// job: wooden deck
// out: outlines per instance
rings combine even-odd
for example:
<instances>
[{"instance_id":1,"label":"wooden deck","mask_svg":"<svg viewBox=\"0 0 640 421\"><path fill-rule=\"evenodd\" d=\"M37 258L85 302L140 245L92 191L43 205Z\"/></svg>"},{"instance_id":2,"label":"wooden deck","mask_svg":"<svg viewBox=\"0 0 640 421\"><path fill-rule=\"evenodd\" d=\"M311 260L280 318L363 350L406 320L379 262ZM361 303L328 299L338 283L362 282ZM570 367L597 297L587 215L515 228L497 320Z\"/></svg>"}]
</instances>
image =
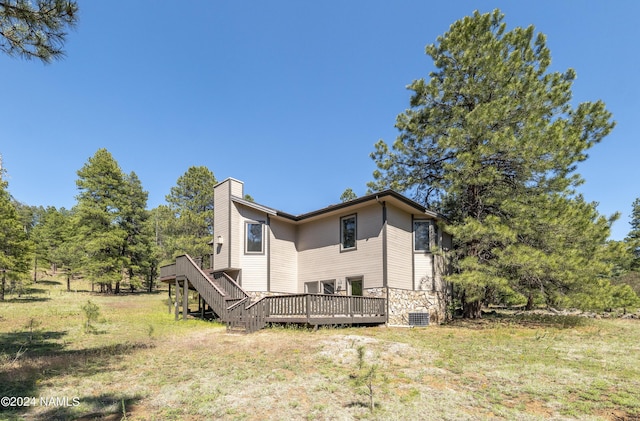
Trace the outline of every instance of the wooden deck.
<instances>
[{"instance_id":1,"label":"wooden deck","mask_svg":"<svg viewBox=\"0 0 640 421\"><path fill-rule=\"evenodd\" d=\"M186 291L191 290L197 291L201 297L198 311L204 315L204 303L208 305L229 328L238 327L250 332L260 329L269 323L288 324L302 324L314 326L327 325L382 324L386 323L386 300L382 298L355 296L316 294L287 294L267 296L255 301L231 278L222 272L207 274L197 267L188 256L180 256L174 265L160 267L160 280L169 284L169 296L171 304L171 285L175 282L176 299L175 304L176 320L178 317L180 300L178 296L182 295L182 313L184 319L189 312Z\"/></svg>"},{"instance_id":2,"label":"wooden deck","mask_svg":"<svg viewBox=\"0 0 640 421\"><path fill-rule=\"evenodd\" d=\"M263 298L265 309L265 317L267 322L274 323L302 323L312 325L365 324L380 324L386 322L386 304L384 299L367 297L317 294L306 294L277 295Z\"/></svg>"}]
</instances>

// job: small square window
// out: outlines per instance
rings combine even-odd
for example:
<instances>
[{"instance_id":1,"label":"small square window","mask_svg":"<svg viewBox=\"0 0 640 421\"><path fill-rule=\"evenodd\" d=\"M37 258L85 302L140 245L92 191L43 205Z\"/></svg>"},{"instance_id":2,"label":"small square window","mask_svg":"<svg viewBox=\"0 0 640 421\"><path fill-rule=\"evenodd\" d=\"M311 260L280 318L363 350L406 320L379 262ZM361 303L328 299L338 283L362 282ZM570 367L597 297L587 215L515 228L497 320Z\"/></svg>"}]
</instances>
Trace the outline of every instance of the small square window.
<instances>
[{"instance_id":1,"label":"small square window","mask_svg":"<svg viewBox=\"0 0 640 421\"><path fill-rule=\"evenodd\" d=\"M317 294L318 292L318 282L316 281L312 281L314 282L305 282L304 286L305 292L306 293Z\"/></svg>"},{"instance_id":2,"label":"small square window","mask_svg":"<svg viewBox=\"0 0 640 421\"><path fill-rule=\"evenodd\" d=\"M245 252L249 254L253 254L254 253L258 254L264 252L264 243L263 239L264 235L264 224L260 222L247 222L245 226L246 235L245 242Z\"/></svg>"},{"instance_id":3,"label":"small square window","mask_svg":"<svg viewBox=\"0 0 640 421\"><path fill-rule=\"evenodd\" d=\"M322 288L322 293L325 294L331 295L335 293L335 282L336 281L333 280L329 281L323 281L321 282Z\"/></svg>"},{"instance_id":4,"label":"small square window","mask_svg":"<svg viewBox=\"0 0 640 421\"><path fill-rule=\"evenodd\" d=\"M341 250L348 250L356 248L356 240L357 224L356 215L353 215L341 218L340 233L341 231Z\"/></svg>"}]
</instances>

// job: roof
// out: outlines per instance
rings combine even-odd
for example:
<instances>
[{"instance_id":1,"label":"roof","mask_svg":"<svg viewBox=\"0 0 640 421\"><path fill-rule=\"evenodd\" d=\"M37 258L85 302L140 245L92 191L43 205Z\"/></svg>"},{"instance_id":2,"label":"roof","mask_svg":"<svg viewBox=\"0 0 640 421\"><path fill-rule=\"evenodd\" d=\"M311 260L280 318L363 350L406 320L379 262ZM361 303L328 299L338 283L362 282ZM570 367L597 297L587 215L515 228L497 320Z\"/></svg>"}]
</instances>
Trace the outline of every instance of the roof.
<instances>
[{"instance_id":1,"label":"roof","mask_svg":"<svg viewBox=\"0 0 640 421\"><path fill-rule=\"evenodd\" d=\"M271 215L276 216L296 222L301 222L333 212L342 210L369 202L376 201L380 203L390 201L400 206L435 219L446 221L444 216L428 209L422 205L393 190L386 190L379 192L359 197L349 201L331 205L321 209L298 215L294 215L246 200L232 195L231 200L235 202Z\"/></svg>"}]
</instances>

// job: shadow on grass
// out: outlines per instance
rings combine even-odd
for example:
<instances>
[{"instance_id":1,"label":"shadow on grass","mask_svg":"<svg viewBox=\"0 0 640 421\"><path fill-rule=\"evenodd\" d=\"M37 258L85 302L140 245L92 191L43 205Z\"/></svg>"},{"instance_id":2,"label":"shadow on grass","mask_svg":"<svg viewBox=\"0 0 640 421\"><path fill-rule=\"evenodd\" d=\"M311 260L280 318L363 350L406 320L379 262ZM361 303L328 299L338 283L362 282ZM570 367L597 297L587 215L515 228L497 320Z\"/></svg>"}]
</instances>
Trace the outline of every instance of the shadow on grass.
<instances>
[{"instance_id":1,"label":"shadow on grass","mask_svg":"<svg viewBox=\"0 0 640 421\"><path fill-rule=\"evenodd\" d=\"M66 330L59 332L39 332L39 337L29 341L29 332L7 333L0 334L0 396L15 397L35 397L40 400L39 384L61 375L71 375L79 377L90 376L113 369L109 363L115 358L135 352L136 350L149 348L154 345L139 343L124 343L79 350L66 350L60 342L67 334ZM118 410L109 409L111 403L125 399L125 405L132 405L132 398L109 396L96 397L78 397L83 401L94 401L101 411L108 407L108 412L98 412L103 415L118 414L117 420L123 418L122 407ZM77 419L79 414L73 411L73 401L70 406L61 407L59 405L47 412L47 415L37 419ZM28 406L9 411L19 419L30 410ZM104 402L110 402L109 406Z\"/></svg>"},{"instance_id":2,"label":"shadow on grass","mask_svg":"<svg viewBox=\"0 0 640 421\"><path fill-rule=\"evenodd\" d=\"M44 396L36 398L36 407L40 410L36 413L29 414L29 419L46 421L57 420L77 420L86 421L91 420L114 421L118 421L126 419L135 408L141 398L137 397L124 396L120 396L113 394L106 393L98 396ZM21 412L16 410L9 413L17 419Z\"/></svg>"},{"instance_id":3,"label":"shadow on grass","mask_svg":"<svg viewBox=\"0 0 640 421\"><path fill-rule=\"evenodd\" d=\"M11 359L15 358L16 354L25 353L28 351L30 356L39 356L45 354L49 354L62 351L63 347L60 343L51 341L56 341L61 339L68 334L66 331L40 331L36 330L32 332L27 331L4 333L0 333L0 356L4 359Z\"/></svg>"},{"instance_id":4,"label":"shadow on grass","mask_svg":"<svg viewBox=\"0 0 640 421\"><path fill-rule=\"evenodd\" d=\"M58 285L62 285L62 282L50 280L40 280L35 284L42 285L47 285L51 286Z\"/></svg>"},{"instance_id":5,"label":"shadow on grass","mask_svg":"<svg viewBox=\"0 0 640 421\"><path fill-rule=\"evenodd\" d=\"M492 311L484 314L482 319L466 319L456 318L448 324L458 327L476 329L487 329L507 326L529 328L549 328L566 329L589 325L590 321L588 318L580 316L531 313L505 313Z\"/></svg>"},{"instance_id":6,"label":"shadow on grass","mask_svg":"<svg viewBox=\"0 0 640 421\"><path fill-rule=\"evenodd\" d=\"M20 297L15 297L10 299L6 299L5 302L10 303L27 303L42 302L46 302L51 300L51 298L47 297L22 296Z\"/></svg>"}]
</instances>

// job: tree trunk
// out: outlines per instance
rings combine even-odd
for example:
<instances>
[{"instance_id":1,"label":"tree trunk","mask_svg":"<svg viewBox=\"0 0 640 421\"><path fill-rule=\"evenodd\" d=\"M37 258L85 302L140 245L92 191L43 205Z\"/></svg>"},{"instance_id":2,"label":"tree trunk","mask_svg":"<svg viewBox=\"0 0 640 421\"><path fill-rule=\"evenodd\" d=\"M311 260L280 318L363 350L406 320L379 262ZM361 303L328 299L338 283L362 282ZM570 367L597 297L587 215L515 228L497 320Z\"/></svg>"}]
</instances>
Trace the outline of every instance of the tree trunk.
<instances>
[{"instance_id":1,"label":"tree trunk","mask_svg":"<svg viewBox=\"0 0 640 421\"><path fill-rule=\"evenodd\" d=\"M6 274L5 270L2 270L2 278L0 292L0 301L4 301L5 299L5 293L6 279L5 274Z\"/></svg>"},{"instance_id":2,"label":"tree trunk","mask_svg":"<svg viewBox=\"0 0 640 421\"><path fill-rule=\"evenodd\" d=\"M120 281L116 282L114 291L112 292L115 294L119 294L120 292Z\"/></svg>"},{"instance_id":3,"label":"tree trunk","mask_svg":"<svg viewBox=\"0 0 640 421\"><path fill-rule=\"evenodd\" d=\"M70 292L70 275L71 274L67 273L67 291Z\"/></svg>"},{"instance_id":4,"label":"tree trunk","mask_svg":"<svg viewBox=\"0 0 640 421\"><path fill-rule=\"evenodd\" d=\"M532 292L529 292L527 298L527 302L525 308L527 311L534 309L533 308L534 301Z\"/></svg>"},{"instance_id":5,"label":"tree trunk","mask_svg":"<svg viewBox=\"0 0 640 421\"><path fill-rule=\"evenodd\" d=\"M463 302L463 309L462 307L463 314L463 318L470 319L477 319L482 318L482 302L479 300L475 301L469 302Z\"/></svg>"}]
</instances>

